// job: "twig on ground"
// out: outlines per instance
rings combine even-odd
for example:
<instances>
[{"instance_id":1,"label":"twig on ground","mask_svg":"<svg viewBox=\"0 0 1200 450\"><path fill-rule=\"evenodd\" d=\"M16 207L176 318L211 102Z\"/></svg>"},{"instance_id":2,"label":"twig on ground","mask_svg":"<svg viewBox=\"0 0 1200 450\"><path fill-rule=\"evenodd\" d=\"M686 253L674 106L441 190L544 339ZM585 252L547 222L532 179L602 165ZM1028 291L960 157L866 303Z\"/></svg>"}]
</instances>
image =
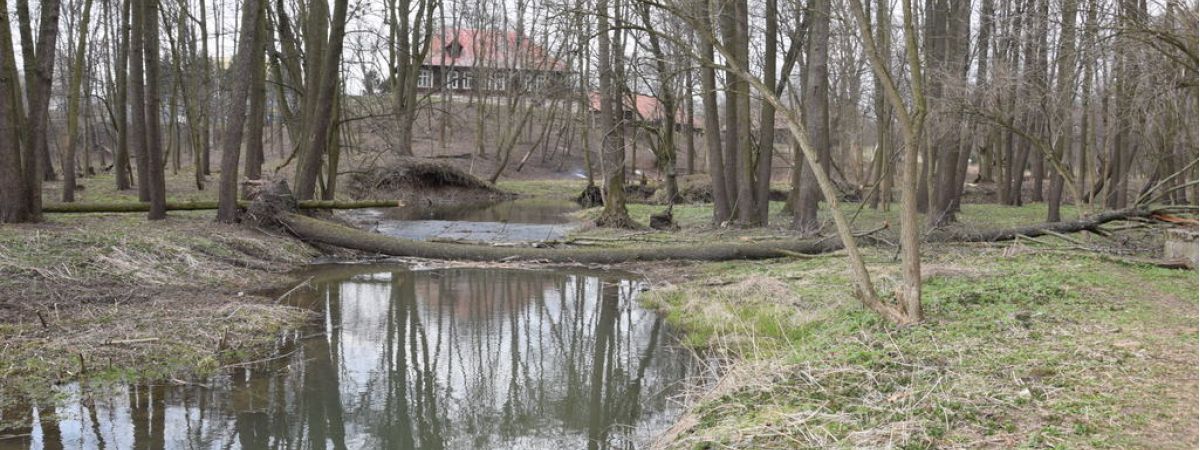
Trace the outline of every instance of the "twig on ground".
<instances>
[{"instance_id":1,"label":"twig on ground","mask_svg":"<svg viewBox=\"0 0 1200 450\"><path fill-rule=\"evenodd\" d=\"M274 300L273 304L279 304L283 300L296 291L303 287L310 286L310 283L313 279L312 275L305 280L283 294Z\"/></svg>"}]
</instances>

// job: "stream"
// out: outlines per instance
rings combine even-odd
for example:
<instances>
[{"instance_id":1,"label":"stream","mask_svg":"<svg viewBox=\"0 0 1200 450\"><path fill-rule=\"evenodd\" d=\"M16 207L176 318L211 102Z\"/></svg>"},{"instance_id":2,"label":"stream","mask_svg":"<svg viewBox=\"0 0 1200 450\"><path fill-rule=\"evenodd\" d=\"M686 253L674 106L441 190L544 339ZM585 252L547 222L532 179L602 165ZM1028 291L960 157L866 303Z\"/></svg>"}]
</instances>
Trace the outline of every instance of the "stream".
<instances>
[{"instance_id":1,"label":"stream","mask_svg":"<svg viewBox=\"0 0 1200 450\"><path fill-rule=\"evenodd\" d=\"M569 200L529 198L490 203L444 206L388 208L374 208L345 212L342 216L364 227L389 236L415 240L440 240L482 242L529 242L559 240L579 225L565 215L580 209L579 205Z\"/></svg>"},{"instance_id":2,"label":"stream","mask_svg":"<svg viewBox=\"0 0 1200 450\"><path fill-rule=\"evenodd\" d=\"M295 292L288 301L321 313L323 320L280 342L283 356L268 362L227 370L199 384L118 387L90 393L76 384L60 387L60 402L43 410L33 409L34 427L27 438L0 440L0 449L189 448L223 449L312 448L470 449L481 448L559 449L640 448L671 425L683 410L676 398L685 386L701 377L693 355L677 346L663 318L636 303L643 283L618 273L572 270L464 269L417 269L401 265L331 264L310 266L311 288Z\"/></svg>"}]
</instances>

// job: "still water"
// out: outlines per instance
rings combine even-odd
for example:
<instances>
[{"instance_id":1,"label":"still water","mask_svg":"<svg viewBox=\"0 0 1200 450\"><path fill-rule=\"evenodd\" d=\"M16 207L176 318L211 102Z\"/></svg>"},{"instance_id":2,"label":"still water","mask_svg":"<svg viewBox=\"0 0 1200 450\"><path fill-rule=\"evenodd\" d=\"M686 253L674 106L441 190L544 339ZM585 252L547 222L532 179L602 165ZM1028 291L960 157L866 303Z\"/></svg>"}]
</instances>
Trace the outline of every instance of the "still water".
<instances>
[{"instance_id":1,"label":"still water","mask_svg":"<svg viewBox=\"0 0 1200 450\"><path fill-rule=\"evenodd\" d=\"M35 423L29 437L0 440L0 448L339 449L436 449L517 448L525 449L638 448L671 424L682 410L673 398L698 372L690 354L676 347L661 317L636 305L640 283L610 273L596 272L473 269L410 270L403 266L333 265L313 269L312 290L295 298L295 304L321 312L324 319L281 346L288 356L251 368L235 368L196 386L128 386L102 392L86 392L76 385L61 388L61 403L33 411Z\"/></svg>"},{"instance_id":2,"label":"still water","mask_svg":"<svg viewBox=\"0 0 1200 450\"><path fill-rule=\"evenodd\" d=\"M579 205L569 200L543 199L518 199L494 203L426 207L376 208L344 212L345 217L377 232L390 236L416 240L449 240L487 242L512 242L560 240L577 226L567 214L580 209Z\"/></svg>"}]
</instances>

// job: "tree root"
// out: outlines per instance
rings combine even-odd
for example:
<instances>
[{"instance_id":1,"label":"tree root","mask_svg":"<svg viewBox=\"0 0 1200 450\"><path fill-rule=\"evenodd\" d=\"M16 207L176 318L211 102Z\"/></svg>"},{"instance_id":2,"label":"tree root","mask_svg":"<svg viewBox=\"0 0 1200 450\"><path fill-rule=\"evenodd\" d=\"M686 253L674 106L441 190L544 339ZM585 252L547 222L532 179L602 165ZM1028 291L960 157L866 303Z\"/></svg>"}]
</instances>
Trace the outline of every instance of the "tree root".
<instances>
[{"instance_id":1,"label":"tree root","mask_svg":"<svg viewBox=\"0 0 1200 450\"><path fill-rule=\"evenodd\" d=\"M616 212L610 211L606 208L595 221L597 227L608 228L629 229L634 230L641 229L644 227L630 218L628 214L624 212Z\"/></svg>"}]
</instances>

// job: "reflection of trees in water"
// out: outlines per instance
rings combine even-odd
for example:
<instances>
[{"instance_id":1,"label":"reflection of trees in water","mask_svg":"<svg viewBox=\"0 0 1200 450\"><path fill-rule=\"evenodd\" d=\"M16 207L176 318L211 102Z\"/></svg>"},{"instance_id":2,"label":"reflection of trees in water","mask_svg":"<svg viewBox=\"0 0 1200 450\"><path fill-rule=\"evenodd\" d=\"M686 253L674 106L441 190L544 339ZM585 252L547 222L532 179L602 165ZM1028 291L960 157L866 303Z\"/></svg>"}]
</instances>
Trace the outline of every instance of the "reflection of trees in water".
<instances>
[{"instance_id":1,"label":"reflection of trees in water","mask_svg":"<svg viewBox=\"0 0 1200 450\"><path fill-rule=\"evenodd\" d=\"M632 427L667 408L665 385L681 379L687 370L684 358L661 350L662 320L632 304L635 285L626 281L534 271L445 270L422 272L397 271L348 281L319 284L310 306L325 313L324 334L305 340L286 364L270 376L238 370L213 382L216 388L130 388L125 401L129 419L99 417L89 421L97 427L128 428L137 448L187 447L298 448L381 448L578 447L586 440L589 448L609 448L630 441Z\"/></svg>"}]
</instances>

